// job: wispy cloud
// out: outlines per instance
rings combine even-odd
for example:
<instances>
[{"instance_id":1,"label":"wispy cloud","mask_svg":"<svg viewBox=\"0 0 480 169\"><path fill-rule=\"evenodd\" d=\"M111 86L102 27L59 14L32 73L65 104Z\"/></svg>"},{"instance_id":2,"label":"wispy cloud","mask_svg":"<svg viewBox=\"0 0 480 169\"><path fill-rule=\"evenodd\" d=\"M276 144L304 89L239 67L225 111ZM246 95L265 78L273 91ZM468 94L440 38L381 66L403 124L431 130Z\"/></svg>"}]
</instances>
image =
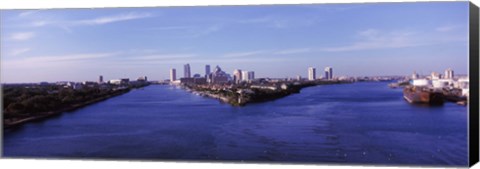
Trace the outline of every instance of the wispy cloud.
<instances>
[{"instance_id":1,"label":"wispy cloud","mask_svg":"<svg viewBox=\"0 0 480 169\"><path fill-rule=\"evenodd\" d=\"M58 20L50 18L48 19L44 17L38 18L34 20L29 20L24 27L38 27L51 26L61 28L67 32L72 33L73 31L72 27L83 26L89 26L109 24L113 23L133 20L142 19L154 16L150 13L146 13L130 12L129 13L125 13L114 15L108 16L104 16L93 18L82 19L76 20ZM30 15L37 12L29 11L24 14L18 14L23 16Z\"/></svg>"},{"instance_id":2,"label":"wispy cloud","mask_svg":"<svg viewBox=\"0 0 480 169\"><path fill-rule=\"evenodd\" d=\"M86 53L72 54L60 55L38 56L34 56L18 58L14 58L7 60L2 61L2 64L9 67L10 69L27 70L35 71L35 69L42 69L63 70L67 71L71 69L82 69L96 65L107 65L99 59L104 58L115 56L120 54L116 52L114 53Z\"/></svg>"},{"instance_id":3,"label":"wispy cloud","mask_svg":"<svg viewBox=\"0 0 480 169\"><path fill-rule=\"evenodd\" d=\"M30 10L28 11L22 12L17 15L20 17L25 17L36 13L40 11L41 10Z\"/></svg>"},{"instance_id":4,"label":"wispy cloud","mask_svg":"<svg viewBox=\"0 0 480 169\"><path fill-rule=\"evenodd\" d=\"M217 25L212 25L203 30L201 30L197 32L190 36L190 37L197 38L195 37L200 37L208 35L221 30L223 27L222 25L216 24Z\"/></svg>"},{"instance_id":5,"label":"wispy cloud","mask_svg":"<svg viewBox=\"0 0 480 169\"><path fill-rule=\"evenodd\" d=\"M256 55L263 54L267 53L267 51L263 50L257 50L259 51L254 51L242 52L228 53L223 55L223 57L227 58L231 58L244 57Z\"/></svg>"},{"instance_id":6,"label":"wispy cloud","mask_svg":"<svg viewBox=\"0 0 480 169\"><path fill-rule=\"evenodd\" d=\"M29 48L20 48L18 49L14 49L9 53L13 56L16 56L27 52L32 50Z\"/></svg>"},{"instance_id":7,"label":"wispy cloud","mask_svg":"<svg viewBox=\"0 0 480 169\"><path fill-rule=\"evenodd\" d=\"M132 61L130 60L139 61L160 61L171 60L186 59L193 58L197 56L197 54L155 54L153 55L138 56L130 57L126 60Z\"/></svg>"},{"instance_id":8,"label":"wispy cloud","mask_svg":"<svg viewBox=\"0 0 480 169\"><path fill-rule=\"evenodd\" d=\"M435 30L439 32L446 32L451 31L459 27L460 26L454 25L448 25L444 26L441 26L436 28Z\"/></svg>"},{"instance_id":9,"label":"wispy cloud","mask_svg":"<svg viewBox=\"0 0 480 169\"><path fill-rule=\"evenodd\" d=\"M74 21L74 25L99 25L117 22L124 21L139 19L150 17L153 16L149 13L139 13L129 12L131 13L119 14L121 15L107 16L90 19Z\"/></svg>"},{"instance_id":10,"label":"wispy cloud","mask_svg":"<svg viewBox=\"0 0 480 169\"><path fill-rule=\"evenodd\" d=\"M254 23L266 23L271 22L273 18L270 16L262 16L264 17L251 18L237 21L239 22L237 23L243 23L247 24Z\"/></svg>"},{"instance_id":11,"label":"wispy cloud","mask_svg":"<svg viewBox=\"0 0 480 169\"><path fill-rule=\"evenodd\" d=\"M16 32L18 33L13 33L10 37L11 40L18 41L23 41L28 40L34 37L35 35L35 33L33 32Z\"/></svg>"},{"instance_id":12,"label":"wispy cloud","mask_svg":"<svg viewBox=\"0 0 480 169\"><path fill-rule=\"evenodd\" d=\"M162 27L155 27L145 28L145 30L181 30L190 29L193 27L187 26L166 26Z\"/></svg>"},{"instance_id":13,"label":"wispy cloud","mask_svg":"<svg viewBox=\"0 0 480 169\"><path fill-rule=\"evenodd\" d=\"M38 21L33 21L31 24L31 26L36 27L40 27L50 24L51 22L43 20L36 20Z\"/></svg>"},{"instance_id":14,"label":"wispy cloud","mask_svg":"<svg viewBox=\"0 0 480 169\"><path fill-rule=\"evenodd\" d=\"M343 46L322 48L320 49L321 51L336 52L348 51L367 50L375 49L392 48L398 48L409 47L414 46L425 45L425 41L416 38L417 34L414 32L406 31L402 31L382 32L378 30L374 29L370 29L362 31L357 33L357 36L360 40L352 44Z\"/></svg>"},{"instance_id":15,"label":"wispy cloud","mask_svg":"<svg viewBox=\"0 0 480 169\"><path fill-rule=\"evenodd\" d=\"M251 24L262 25L273 28L281 29L295 27L300 27L309 26L321 21L320 17L297 18L291 17L287 17L283 16L279 17L277 16L270 15L266 16L261 16L261 17L245 19L237 21L236 23L243 24Z\"/></svg>"},{"instance_id":16,"label":"wispy cloud","mask_svg":"<svg viewBox=\"0 0 480 169\"><path fill-rule=\"evenodd\" d=\"M274 52L274 54L284 55L293 54L306 53L312 51L310 48L300 48L296 49L290 49L282 50Z\"/></svg>"},{"instance_id":17,"label":"wispy cloud","mask_svg":"<svg viewBox=\"0 0 480 169\"><path fill-rule=\"evenodd\" d=\"M121 53L115 52L111 53L93 53L73 54L66 55L46 56L40 56L25 58L24 62L25 61L30 62L59 62L72 61L89 60L102 58L114 56L119 54Z\"/></svg>"}]
</instances>

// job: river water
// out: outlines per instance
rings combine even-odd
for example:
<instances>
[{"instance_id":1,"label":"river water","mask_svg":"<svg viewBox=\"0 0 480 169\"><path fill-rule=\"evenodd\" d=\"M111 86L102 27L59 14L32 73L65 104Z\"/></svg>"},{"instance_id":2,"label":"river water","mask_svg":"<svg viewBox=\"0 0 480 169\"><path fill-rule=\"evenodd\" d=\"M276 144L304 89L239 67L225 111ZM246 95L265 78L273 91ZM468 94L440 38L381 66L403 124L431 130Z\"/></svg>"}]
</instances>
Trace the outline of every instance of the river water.
<instances>
[{"instance_id":1,"label":"river water","mask_svg":"<svg viewBox=\"0 0 480 169\"><path fill-rule=\"evenodd\" d=\"M123 95L71 112L40 122L29 123L17 129L4 131L3 148L5 157L40 158L115 159L220 161L325 163L399 165L443 165L464 166L468 164L467 130L468 108L450 103L437 107L411 105L402 99L402 89L389 89L387 83L375 82L360 82L362 83L317 86L303 89L301 93L264 103L251 104L244 107L235 107L221 103L217 100L195 95L175 87L154 85L132 91Z\"/></svg>"}]
</instances>

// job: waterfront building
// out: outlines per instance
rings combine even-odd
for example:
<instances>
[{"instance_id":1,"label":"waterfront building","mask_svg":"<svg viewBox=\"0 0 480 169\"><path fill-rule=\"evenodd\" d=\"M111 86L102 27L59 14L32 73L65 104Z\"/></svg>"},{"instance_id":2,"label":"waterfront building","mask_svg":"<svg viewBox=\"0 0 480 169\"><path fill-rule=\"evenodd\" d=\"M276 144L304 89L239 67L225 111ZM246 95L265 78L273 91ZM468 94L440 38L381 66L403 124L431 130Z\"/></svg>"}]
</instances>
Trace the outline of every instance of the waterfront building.
<instances>
[{"instance_id":1,"label":"waterfront building","mask_svg":"<svg viewBox=\"0 0 480 169\"><path fill-rule=\"evenodd\" d=\"M190 78L191 76L190 65L189 64L185 64L184 67L184 78Z\"/></svg>"},{"instance_id":2,"label":"waterfront building","mask_svg":"<svg viewBox=\"0 0 480 169\"><path fill-rule=\"evenodd\" d=\"M417 73L414 71L411 78L414 79L418 79L419 77L418 73Z\"/></svg>"},{"instance_id":3,"label":"waterfront building","mask_svg":"<svg viewBox=\"0 0 480 169\"><path fill-rule=\"evenodd\" d=\"M205 68L205 77L206 77L211 73L210 69L210 65L206 65Z\"/></svg>"},{"instance_id":4,"label":"waterfront building","mask_svg":"<svg viewBox=\"0 0 480 169\"><path fill-rule=\"evenodd\" d=\"M299 75L297 75L297 81L301 81L301 76Z\"/></svg>"},{"instance_id":5,"label":"waterfront building","mask_svg":"<svg viewBox=\"0 0 480 169\"><path fill-rule=\"evenodd\" d=\"M103 83L103 76L101 75L100 74L98 82L99 84Z\"/></svg>"},{"instance_id":6,"label":"waterfront building","mask_svg":"<svg viewBox=\"0 0 480 169\"><path fill-rule=\"evenodd\" d=\"M121 83L122 84L128 84L129 82L129 78L122 78L120 79Z\"/></svg>"},{"instance_id":7,"label":"waterfront building","mask_svg":"<svg viewBox=\"0 0 480 169\"><path fill-rule=\"evenodd\" d=\"M199 78L193 78L193 82L198 85L203 85L207 83L206 78L202 77L197 77Z\"/></svg>"},{"instance_id":8,"label":"waterfront building","mask_svg":"<svg viewBox=\"0 0 480 169\"><path fill-rule=\"evenodd\" d=\"M242 80L242 70L238 69L235 69L233 72L233 79L234 83L240 83Z\"/></svg>"},{"instance_id":9,"label":"waterfront building","mask_svg":"<svg viewBox=\"0 0 480 169\"><path fill-rule=\"evenodd\" d=\"M333 78L333 69L331 67L327 67L325 69L324 68L325 74L324 78L328 80L334 79Z\"/></svg>"},{"instance_id":10,"label":"waterfront building","mask_svg":"<svg viewBox=\"0 0 480 169\"><path fill-rule=\"evenodd\" d=\"M430 81L426 79L414 79L416 80L412 80L411 83L413 86L427 86L431 84L431 81Z\"/></svg>"},{"instance_id":11,"label":"waterfront building","mask_svg":"<svg viewBox=\"0 0 480 169\"><path fill-rule=\"evenodd\" d=\"M445 73L444 78L447 79L453 79L454 77L454 71L450 68L449 68L445 70Z\"/></svg>"},{"instance_id":12,"label":"waterfront building","mask_svg":"<svg viewBox=\"0 0 480 169\"><path fill-rule=\"evenodd\" d=\"M310 80L311 81L316 79L316 69L312 67L309 67L308 70L308 80Z\"/></svg>"},{"instance_id":13,"label":"waterfront building","mask_svg":"<svg viewBox=\"0 0 480 169\"><path fill-rule=\"evenodd\" d=\"M110 84L115 84L119 85L123 84L127 84L129 83L129 79L127 78L122 78L120 79L114 79L109 81Z\"/></svg>"},{"instance_id":14,"label":"waterfront building","mask_svg":"<svg viewBox=\"0 0 480 169\"><path fill-rule=\"evenodd\" d=\"M176 69L171 69L170 72L170 81L173 82L177 80L176 77Z\"/></svg>"},{"instance_id":15,"label":"waterfront building","mask_svg":"<svg viewBox=\"0 0 480 169\"><path fill-rule=\"evenodd\" d=\"M201 75L197 73L198 74L194 74L193 77L194 78L200 78L201 76Z\"/></svg>"},{"instance_id":16,"label":"waterfront building","mask_svg":"<svg viewBox=\"0 0 480 169\"><path fill-rule=\"evenodd\" d=\"M436 80L441 78L441 74L440 74L437 72L432 72L431 75L431 80Z\"/></svg>"},{"instance_id":17,"label":"waterfront building","mask_svg":"<svg viewBox=\"0 0 480 169\"><path fill-rule=\"evenodd\" d=\"M218 65L217 65L214 71L214 72L211 73L211 76L210 83L219 84L227 83L229 78L228 79L228 74L223 71L222 70Z\"/></svg>"},{"instance_id":18,"label":"waterfront building","mask_svg":"<svg viewBox=\"0 0 480 169\"><path fill-rule=\"evenodd\" d=\"M138 76L137 81L147 82L148 78L147 80L147 76L142 76L144 77L139 77Z\"/></svg>"},{"instance_id":19,"label":"waterfront building","mask_svg":"<svg viewBox=\"0 0 480 169\"><path fill-rule=\"evenodd\" d=\"M183 77L185 78L180 78L180 83L185 84L190 84L194 83L194 78L188 77L190 78Z\"/></svg>"}]
</instances>

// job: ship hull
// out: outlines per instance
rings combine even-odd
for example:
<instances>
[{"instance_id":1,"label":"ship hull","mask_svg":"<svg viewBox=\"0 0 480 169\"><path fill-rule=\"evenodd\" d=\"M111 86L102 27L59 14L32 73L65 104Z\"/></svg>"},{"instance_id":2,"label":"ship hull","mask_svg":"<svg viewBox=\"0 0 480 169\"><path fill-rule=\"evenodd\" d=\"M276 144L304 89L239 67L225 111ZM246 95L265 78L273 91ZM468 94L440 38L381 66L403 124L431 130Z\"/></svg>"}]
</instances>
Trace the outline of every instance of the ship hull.
<instances>
[{"instance_id":1,"label":"ship hull","mask_svg":"<svg viewBox=\"0 0 480 169\"><path fill-rule=\"evenodd\" d=\"M404 99L408 102L414 104L419 104L438 105L443 105L444 101L444 97L442 93L435 92L423 90L420 88L409 87L404 89L403 93L404 95Z\"/></svg>"}]
</instances>

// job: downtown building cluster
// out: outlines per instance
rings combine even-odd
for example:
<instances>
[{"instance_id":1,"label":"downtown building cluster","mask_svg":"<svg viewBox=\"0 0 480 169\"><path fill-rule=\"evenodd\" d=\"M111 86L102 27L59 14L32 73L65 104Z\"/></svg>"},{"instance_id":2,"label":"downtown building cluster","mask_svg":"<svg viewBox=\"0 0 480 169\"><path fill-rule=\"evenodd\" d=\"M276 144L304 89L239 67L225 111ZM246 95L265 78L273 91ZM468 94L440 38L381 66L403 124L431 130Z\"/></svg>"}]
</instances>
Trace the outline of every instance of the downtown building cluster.
<instances>
[{"instance_id":1,"label":"downtown building cluster","mask_svg":"<svg viewBox=\"0 0 480 169\"><path fill-rule=\"evenodd\" d=\"M465 76L466 77L459 76L455 76L454 71L450 68L449 68L444 71L444 74L443 74L436 72L431 72L431 74L426 76L422 76L417 73L418 72L413 72L413 73L410 78L410 84L414 86L421 87L426 87L431 89L435 91L445 90L458 89L461 91L461 95L464 96L468 96L469 90L469 78Z\"/></svg>"},{"instance_id":2,"label":"downtown building cluster","mask_svg":"<svg viewBox=\"0 0 480 169\"><path fill-rule=\"evenodd\" d=\"M240 69L235 69L233 72L233 76L229 74L224 71L217 65L212 72L210 65L205 65L205 73L203 76L197 73L192 76L191 73L191 69L190 64L185 64L183 70L183 77L177 79L177 70L174 68L170 69L170 83L175 84L181 84L179 83L188 84L201 84L199 85L208 84L220 84L233 83L238 84L244 82L250 82L255 79L254 71L243 71Z\"/></svg>"}]
</instances>

